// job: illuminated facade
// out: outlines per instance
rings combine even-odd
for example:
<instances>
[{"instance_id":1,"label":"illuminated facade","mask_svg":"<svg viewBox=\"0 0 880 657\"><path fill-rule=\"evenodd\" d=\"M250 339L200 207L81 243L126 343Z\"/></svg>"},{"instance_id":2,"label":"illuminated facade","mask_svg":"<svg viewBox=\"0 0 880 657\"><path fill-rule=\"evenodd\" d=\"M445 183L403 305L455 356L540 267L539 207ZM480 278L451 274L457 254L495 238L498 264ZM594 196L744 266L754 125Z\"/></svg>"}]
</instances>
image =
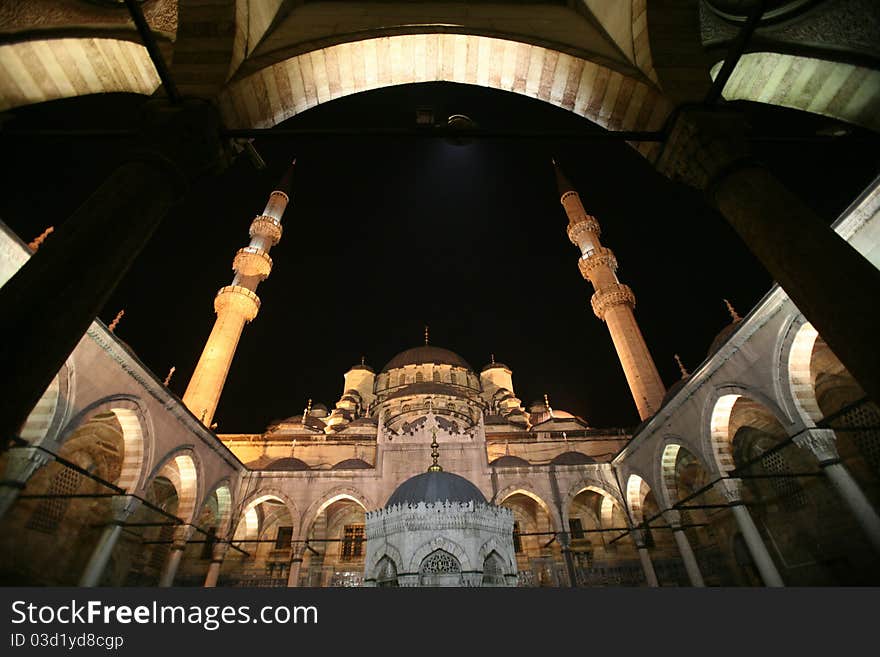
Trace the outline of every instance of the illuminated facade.
<instances>
[{"instance_id":1,"label":"illuminated facade","mask_svg":"<svg viewBox=\"0 0 880 657\"><path fill-rule=\"evenodd\" d=\"M242 327L258 312L257 284L268 276L289 195L289 179L272 192L266 210L251 223L251 242L234 258L235 279L215 297L216 322L182 401L100 320L91 323L18 432L20 443L0 456L0 577L3 583L49 585L331 586L428 584L550 586L877 585L880 544L880 410L854 376L877 336L847 339L877 303L869 294L880 262L880 193L876 179L829 230L738 150L737 133L692 111L708 97L770 102L878 130L880 94L874 21L851 18L878 9L872 2L771 2L772 15L757 23L760 52L747 52L719 88L712 87L745 20L741 3L710 0L678 3L545 1L468 5L454 24L440 11L452 3L347 3L352 13L328 23L323 2L211 2L195 11L189 3L159 0L142 5L182 95L209 99L226 128L268 128L310 108L361 91L417 82L452 82L516 93L565 109L609 131L665 133L632 144L636 151L666 176L712 192L713 201L780 285L719 334L702 363L666 390L635 320L633 292L616 279L616 257L599 240L599 227L565 179L559 191L582 274L594 286L593 311L608 326L642 422L636 428L599 428L542 400L524 405L515 393L512 368L493 360L478 370L454 352L427 343L401 352L378 371L363 362L348 370L336 404L309 403L303 412L247 434L216 434L211 427ZM0 110L108 91L152 95L161 83L133 26L114 4L43 0L0 12ZM38 254L4 226L0 232L0 283L7 284ZM414 484L433 462L433 440L447 482L434 497ZM772 236L785 219L788 238L809 235L818 257L803 257ZM822 305L824 286L799 285L816 271L839 300L866 290L867 302ZM376 519L419 526L420 535L376 527ZM131 175L128 213L139 213L139 176ZM427 535L454 525L480 529L466 536L451 530L439 542ZM154 193L178 183L151 169ZM67 244L64 226L44 241ZM437 512L438 525L423 524L430 505Z\"/></svg>"}]
</instances>

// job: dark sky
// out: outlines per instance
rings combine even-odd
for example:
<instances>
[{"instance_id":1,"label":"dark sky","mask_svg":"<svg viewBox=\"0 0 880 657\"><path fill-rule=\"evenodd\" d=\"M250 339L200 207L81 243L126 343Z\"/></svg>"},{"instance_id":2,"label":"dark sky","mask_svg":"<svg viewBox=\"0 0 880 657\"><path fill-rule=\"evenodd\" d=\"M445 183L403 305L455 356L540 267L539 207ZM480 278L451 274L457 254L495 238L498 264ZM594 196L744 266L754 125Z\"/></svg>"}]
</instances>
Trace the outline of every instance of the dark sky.
<instances>
[{"instance_id":1,"label":"dark sky","mask_svg":"<svg viewBox=\"0 0 880 657\"><path fill-rule=\"evenodd\" d=\"M632 287L637 297L636 316L666 385L679 379L674 353L692 370L704 359L711 340L729 320L721 298L729 298L743 316L770 289L770 278L719 215L707 207L697 193L664 180L626 143L606 141L555 142L527 139L451 144L442 140L321 137L259 139L254 142L268 166L260 172L243 156L220 176L199 183L169 215L99 316L108 323L122 307L126 314L116 332L161 379L175 365L171 389L181 396L213 323L213 298L218 288L231 282L233 254L248 242L248 228L293 156L298 160L294 198L284 218L285 235L272 252L274 271L258 290L263 309L245 330L216 415L220 432L260 432L271 420L301 413L308 397L332 406L342 393L343 373L363 355L377 371L397 352L422 343L423 325L430 324L431 343L457 351L479 371L492 354L513 369L515 391L525 404L548 393L553 407L581 415L594 426L633 426L639 420L605 325L593 315L589 302L592 291L577 269L578 250L568 241L550 160L555 155L578 190L585 206L601 222L603 243L617 253L620 279ZM517 95L470 86L440 83L403 86L360 94L324 104L284 123L281 127L412 127L415 107L432 106L438 118L462 112L486 129L581 130L590 124L566 111ZM114 139L39 139L7 142L0 217L28 241L50 224L58 225L95 189L118 162L124 147ZM856 131L832 144L812 142L763 143L755 147L770 168L830 223L877 173L878 136ZM50 103L8 113L9 127L126 126L143 99L131 96L108 96ZM770 135L809 134L834 125L831 120L748 104L756 130Z\"/></svg>"}]
</instances>

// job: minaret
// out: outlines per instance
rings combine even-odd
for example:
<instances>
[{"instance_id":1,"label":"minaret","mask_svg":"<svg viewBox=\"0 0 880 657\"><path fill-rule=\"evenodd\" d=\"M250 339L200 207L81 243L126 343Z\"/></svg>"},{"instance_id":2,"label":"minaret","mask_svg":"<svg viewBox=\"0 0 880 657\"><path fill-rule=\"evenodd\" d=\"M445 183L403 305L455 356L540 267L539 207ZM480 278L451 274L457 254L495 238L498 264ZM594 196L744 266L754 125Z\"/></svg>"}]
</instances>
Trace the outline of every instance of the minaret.
<instances>
[{"instance_id":1,"label":"minaret","mask_svg":"<svg viewBox=\"0 0 880 657\"><path fill-rule=\"evenodd\" d=\"M214 306L217 318L183 398L183 402L203 424L210 427L239 340L245 323L253 320L259 311L260 299L255 293L258 284L268 276L272 267L272 260L269 254L270 249L279 242L282 234L281 218L288 204L294 169L295 159L276 188L271 194L263 213L253 220L249 232L251 240L248 246L238 250L233 261L234 278L231 284L220 289L215 297Z\"/></svg>"},{"instance_id":2,"label":"minaret","mask_svg":"<svg viewBox=\"0 0 880 657\"><path fill-rule=\"evenodd\" d=\"M591 303L595 314L607 324L640 416L644 421L659 409L666 391L633 314L635 299L633 292L627 285L620 283L616 275L617 261L612 251L601 245L599 224L594 217L586 213L578 194L553 160L561 201L569 220L567 231L570 241L581 249L582 255L579 261L579 267L583 277L591 282L595 290Z\"/></svg>"}]
</instances>

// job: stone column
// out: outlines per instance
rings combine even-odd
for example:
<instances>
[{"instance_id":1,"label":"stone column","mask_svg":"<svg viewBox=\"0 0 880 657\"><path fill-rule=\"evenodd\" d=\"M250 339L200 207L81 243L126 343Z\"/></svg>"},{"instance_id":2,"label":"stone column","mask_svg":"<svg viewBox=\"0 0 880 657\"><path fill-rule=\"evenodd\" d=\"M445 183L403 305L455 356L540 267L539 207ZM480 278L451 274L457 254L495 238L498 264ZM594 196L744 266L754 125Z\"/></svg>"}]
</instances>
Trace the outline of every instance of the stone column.
<instances>
[{"instance_id":1,"label":"stone column","mask_svg":"<svg viewBox=\"0 0 880 657\"><path fill-rule=\"evenodd\" d=\"M842 464L835 443L837 434L831 429L810 428L793 438L793 442L801 448L809 450L817 459L821 468L861 526L876 551L880 553L880 517L847 468Z\"/></svg>"},{"instance_id":2,"label":"stone column","mask_svg":"<svg viewBox=\"0 0 880 657\"><path fill-rule=\"evenodd\" d=\"M31 477L39 469L55 458L46 451L31 447L21 447L10 450L2 482L0 482L0 519L2 519L17 499Z\"/></svg>"},{"instance_id":3,"label":"stone column","mask_svg":"<svg viewBox=\"0 0 880 657\"><path fill-rule=\"evenodd\" d=\"M0 311L6 336L14 336L16 348L0 350L0 368L6 380L17 383L6 388L0 410L0 436L15 436L45 390L113 292L117 284L160 223L171 205L185 193L189 181L219 169L224 162L219 134L220 122L217 110L208 101L188 100L177 106L169 106L165 100L149 101L141 113L140 146L71 217L61 223L53 236L0 289ZM11 345L11 337L3 340Z\"/></svg>"},{"instance_id":4,"label":"stone column","mask_svg":"<svg viewBox=\"0 0 880 657\"><path fill-rule=\"evenodd\" d=\"M741 496L739 480L725 479L722 483L722 491L729 504L741 533L765 585L769 587L783 587L784 583L768 550Z\"/></svg>"},{"instance_id":5,"label":"stone column","mask_svg":"<svg viewBox=\"0 0 880 657\"><path fill-rule=\"evenodd\" d=\"M676 511L667 511L663 513L664 518L672 528L673 536L685 567L691 585L695 587L704 587L705 585L701 571L684 529L681 527L680 514Z\"/></svg>"},{"instance_id":6,"label":"stone column","mask_svg":"<svg viewBox=\"0 0 880 657\"><path fill-rule=\"evenodd\" d=\"M636 545L643 570L645 575L646 581L649 587L659 587L659 583L650 555L645 539L645 534L643 530L633 529L630 533Z\"/></svg>"},{"instance_id":7,"label":"stone column","mask_svg":"<svg viewBox=\"0 0 880 657\"><path fill-rule=\"evenodd\" d=\"M220 541L213 546L212 553L212 558L206 576L204 584L204 588L211 588L216 587L223 562L226 554L229 548L229 543L225 541Z\"/></svg>"},{"instance_id":8,"label":"stone column","mask_svg":"<svg viewBox=\"0 0 880 657\"><path fill-rule=\"evenodd\" d=\"M572 556L570 547L571 541L570 536L568 532L560 532L557 536L560 543L561 550L564 560L569 581L569 587L576 587L578 586L576 573L574 564L574 560Z\"/></svg>"},{"instance_id":9,"label":"stone column","mask_svg":"<svg viewBox=\"0 0 880 657\"><path fill-rule=\"evenodd\" d=\"M742 117L729 111L684 108L678 114L656 165L662 174L705 191L708 202L716 206L752 252L826 341L832 350L872 399L880 402L880 349L875 348L880 329L880 271L750 156L747 143L748 127Z\"/></svg>"},{"instance_id":10,"label":"stone column","mask_svg":"<svg viewBox=\"0 0 880 657\"><path fill-rule=\"evenodd\" d=\"M98 585L106 567L126 520L141 506L141 499L128 495L122 495L111 499L112 518L105 527L99 540L93 551L91 556L80 579L79 586L84 587L93 587Z\"/></svg>"},{"instance_id":11,"label":"stone column","mask_svg":"<svg viewBox=\"0 0 880 657\"><path fill-rule=\"evenodd\" d=\"M171 547L160 576L158 586L161 587L172 587L174 579L187 546L187 543L193 532L194 528L190 525L183 525L175 528Z\"/></svg>"},{"instance_id":12,"label":"stone column","mask_svg":"<svg viewBox=\"0 0 880 657\"><path fill-rule=\"evenodd\" d=\"M287 587L299 587L299 578L305 550L306 549L304 545L292 545L291 560L289 569Z\"/></svg>"}]
</instances>

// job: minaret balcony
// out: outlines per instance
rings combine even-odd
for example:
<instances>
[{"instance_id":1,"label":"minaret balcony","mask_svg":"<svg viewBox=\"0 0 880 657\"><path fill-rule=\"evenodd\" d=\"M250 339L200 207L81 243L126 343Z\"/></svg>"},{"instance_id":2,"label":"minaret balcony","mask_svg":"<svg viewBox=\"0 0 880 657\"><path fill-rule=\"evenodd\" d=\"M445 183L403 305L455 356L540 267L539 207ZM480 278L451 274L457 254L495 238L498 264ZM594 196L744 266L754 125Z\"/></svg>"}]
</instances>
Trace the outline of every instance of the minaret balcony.
<instances>
[{"instance_id":1,"label":"minaret balcony","mask_svg":"<svg viewBox=\"0 0 880 657\"><path fill-rule=\"evenodd\" d=\"M270 216L266 215L260 215L254 219L250 227L249 234L251 238L260 237L269 240L272 246L277 245L281 238L283 231L281 221Z\"/></svg>"},{"instance_id":2,"label":"minaret balcony","mask_svg":"<svg viewBox=\"0 0 880 657\"><path fill-rule=\"evenodd\" d=\"M585 219L569 225L567 229L568 236L571 242L580 248L583 243L588 240L592 242L596 241L601 234L601 230L598 221L590 215L585 215Z\"/></svg>"},{"instance_id":3,"label":"minaret balcony","mask_svg":"<svg viewBox=\"0 0 880 657\"><path fill-rule=\"evenodd\" d=\"M611 250L605 247L599 247L591 250L578 261L578 265L582 275L585 279L590 280L590 273L600 267L605 267L609 269L613 272L617 270L618 263L614 254Z\"/></svg>"},{"instance_id":4,"label":"minaret balcony","mask_svg":"<svg viewBox=\"0 0 880 657\"><path fill-rule=\"evenodd\" d=\"M635 296L631 289L625 284L617 283L597 291L592 297L591 302L593 310L597 317L604 321L606 312L611 308L616 306L625 305L632 309L635 307Z\"/></svg>"},{"instance_id":5,"label":"minaret balcony","mask_svg":"<svg viewBox=\"0 0 880 657\"><path fill-rule=\"evenodd\" d=\"M233 269L241 275L248 277L258 277L261 279L268 277L272 267L272 259L265 250L250 246L240 249L236 254L233 263Z\"/></svg>"},{"instance_id":6,"label":"minaret balcony","mask_svg":"<svg viewBox=\"0 0 880 657\"><path fill-rule=\"evenodd\" d=\"M242 286L231 285L223 287L219 290L215 298L214 305L215 311L218 315L226 313L234 313L241 316L248 322L252 321L256 316L260 307L260 299L254 292Z\"/></svg>"}]
</instances>

